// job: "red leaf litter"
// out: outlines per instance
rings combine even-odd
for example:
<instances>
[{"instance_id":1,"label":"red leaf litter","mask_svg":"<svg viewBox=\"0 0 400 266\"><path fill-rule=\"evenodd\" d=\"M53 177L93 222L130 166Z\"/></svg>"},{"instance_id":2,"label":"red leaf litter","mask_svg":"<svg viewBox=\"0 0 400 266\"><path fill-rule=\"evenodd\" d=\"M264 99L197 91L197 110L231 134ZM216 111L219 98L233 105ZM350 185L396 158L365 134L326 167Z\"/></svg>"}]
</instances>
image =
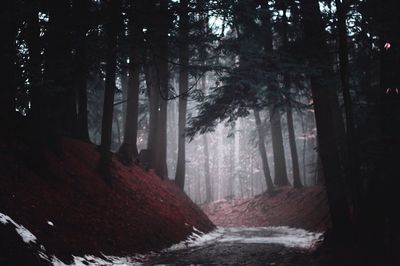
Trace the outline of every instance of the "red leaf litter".
<instances>
[{"instance_id":1,"label":"red leaf litter","mask_svg":"<svg viewBox=\"0 0 400 266\"><path fill-rule=\"evenodd\" d=\"M172 181L162 181L158 176L137 166L124 166L114 156L112 173L116 178L112 186L106 184L96 170L99 156L96 146L65 138L62 143L62 154L46 151L37 154L29 152L29 148L21 144L6 144L0 140L0 211L24 226L37 237L39 242L45 246L49 254L55 254L59 259L69 260L72 254L80 256L87 254L97 255L102 254L121 256L130 255L163 248L184 239L193 231L193 227L204 232L212 230L214 226L204 213L183 193L175 185Z\"/></svg>"},{"instance_id":2,"label":"red leaf litter","mask_svg":"<svg viewBox=\"0 0 400 266\"><path fill-rule=\"evenodd\" d=\"M262 226L289 226L308 230L321 232L325 231L330 224L330 219L325 188L319 186L297 189L286 187L279 188L271 193L264 193L253 198L243 199L224 200L208 204L203 206L203 210L213 222L218 226L228 227L247 226L255 227Z\"/></svg>"}]
</instances>

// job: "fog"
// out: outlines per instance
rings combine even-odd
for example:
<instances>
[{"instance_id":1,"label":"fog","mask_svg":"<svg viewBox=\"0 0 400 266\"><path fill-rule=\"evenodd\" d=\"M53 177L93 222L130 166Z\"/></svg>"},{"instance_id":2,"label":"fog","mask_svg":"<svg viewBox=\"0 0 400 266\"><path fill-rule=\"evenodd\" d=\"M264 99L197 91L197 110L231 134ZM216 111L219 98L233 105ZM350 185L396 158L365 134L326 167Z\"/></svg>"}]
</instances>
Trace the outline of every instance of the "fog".
<instances>
[{"instance_id":1,"label":"fog","mask_svg":"<svg viewBox=\"0 0 400 266\"><path fill-rule=\"evenodd\" d=\"M242 198L252 197L263 192L267 189L260 153L258 149L258 139L255 121L252 112L246 117L240 118L236 121L234 126L226 125L223 120L210 132L201 135L197 134L192 140L186 137L186 160L185 191L190 198L198 204L237 197ZM298 108L293 110L293 118L301 181L304 186L316 185L321 179L321 173L318 161L316 142L316 133L313 109L309 108ZM174 99L168 100L167 115L167 155L168 177L173 180L176 172L178 148L178 98L170 97ZM112 148L116 152L123 141L124 131L124 120L126 109L126 76L118 77L117 85L120 92L116 95L114 115ZM93 82L89 95L89 121L94 127L90 128L91 139L96 143L100 144L100 127L96 121L101 121L101 115L98 111L98 106L102 91L99 87L103 86L102 80ZM137 143L139 152L147 148L148 128L149 119L148 114L148 99L144 78L142 78L141 85L138 134ZM208 89L214 86L217 79L213 72L205 75L203 79L192 79L190 83L193 87L194 93L188 99L188 111L187 118L195 117L198 111L199 101L196 93L200 87L206 88L206 95ZM287 124L286 113L280 110L285 163L289 182L293 185L293 173ZM274 181L275 173L271 133L271 126L268 110L264 110L260 112L263 125L267 133L265 141L268 160L272 178ZM207 200L207 176L209 176L211 197ZM173 89L177 88L177 77L173 77L170 83ZM299 97L299 101L303 101L306 107L308 99Z\"/></svg>"}]
</instances>

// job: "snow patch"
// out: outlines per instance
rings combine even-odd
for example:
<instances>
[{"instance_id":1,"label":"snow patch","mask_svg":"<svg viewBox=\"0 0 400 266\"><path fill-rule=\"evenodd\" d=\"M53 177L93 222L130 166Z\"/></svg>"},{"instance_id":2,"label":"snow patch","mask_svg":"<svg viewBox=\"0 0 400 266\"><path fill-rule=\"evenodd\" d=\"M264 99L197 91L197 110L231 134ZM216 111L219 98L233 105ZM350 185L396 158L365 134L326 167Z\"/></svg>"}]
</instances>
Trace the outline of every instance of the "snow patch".
<instances>
[{"instance_id":1,"label":"snow patch","mask_svg":"<svg viewBox=\"0 0 400 266\"><path fill-rule=\"evenodd\" d=\"M15 226L15 229L16 231L21 237L24 242L29 244L30 243L35 243L37 239L36 238L32 233L23 226L16 223L13 219L6 215L0 212L0 221L2 224L6 224L10 223Z\"/></svg>"},{"instance_id":2,"label":"snow patch","mask_svg":"<svg viewBox=\"0 0 400 266\"><path fill-rule=\"evenodd\" d=\"M74 256L73 257L73 262L70 264L66 264L61 261L57 257L53 256L49 262L51 262L53 266L86 266L91 265L95 266L100 265L105 265L126 266L139 266L144 264L141 262L137 262L137 258L136 256L130 257L123 257L107 256L103 255L104 257L105 258L100 258L95 256L89 255L85 255L84 257Z\"/></svg>"},{"instance_id":3,"label":"snow patch","mask_svg":"<svg viewBox=\"0 0 400 266\"><path fill-rule=\"evenodd\" d=\"M55 256L50 256L46 254L46 250L44 246L40 244L40 248L36 250L38 256L44 260L49 262L55 266L86 266L91 265L95 266L102 265L130 266L136 266L143 265L142 261L144 262L149 255L137 255L129 257L118 257L112 256L102 255L103 258L96 257L91 255L86 255L82 257L77 256L73 256L73 262L70 264L66 264L59 259ZM17 223L10 217L0 212L0 223L4 225L10 223L15 227L15 231L21 236L22 240L26 243L36 243L37 239L32 233L23 226ZM55 225L50 221L46 222L51 226ZM31 252L35 252L34 250Z\"/></svg>"},{"instance_id":4,"label":"snow patch","mask_svg":"<svg viewBox=\"0 0 400 266\"><path fill-rule=\"evenodd\" d=\"M185 240L166 249L165 252L179 250L191 247L195 247L204 246L211 242L230 243L253 244L277 244L292 248L308 249L313 247L320 239L322 235L321 233L308 232L308 231L302 229L292 228L285 226L281 226L277 227L252 227L248 228L244 227L226 228L219 227L215 230L207 234L197 233L196 231Z\"/></svg>"}]
</instances>

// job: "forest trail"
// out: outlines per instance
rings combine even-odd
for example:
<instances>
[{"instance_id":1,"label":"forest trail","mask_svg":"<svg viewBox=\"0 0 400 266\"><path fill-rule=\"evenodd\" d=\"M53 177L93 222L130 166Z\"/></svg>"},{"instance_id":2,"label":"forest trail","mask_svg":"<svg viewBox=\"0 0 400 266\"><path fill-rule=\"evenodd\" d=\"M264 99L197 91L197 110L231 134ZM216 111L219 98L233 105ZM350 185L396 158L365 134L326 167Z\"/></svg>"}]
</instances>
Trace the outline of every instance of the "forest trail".
<instances>
[{"instance_id":1,"label":"forest trail","mask_svg":"<svg viewBox=\"0 0 400 266\"><path fill-rule=\"evenodd\" d=\"M0 223L7 227L0 227L14 240L16 232L26 244L23 252L31 258L30 265L48 265L61 266L74 265L78 266L89 265L125 265L129 266L148 265L290 265L309 265L312 260L310 253L316 247L318 242L322 240L322 233L314 233L301 229L296 229L284 226L278 227L252 227L220 228L205 234L193 228L194 232L184 241L158 252L151 252L146 254L122 257L102 255L96 257L92 255L74 256L72 261L66 264L53 255L49 254L47 250L31 232L8 216L0 212ZM19 262L11 260L9 265L20 265ZM11 232L14 226L15 232ZM36 260L34 257L36 252ZM37 260L40 256L41 260Z\"/></svg>"},{"instance_id":2,"label":"forest trail","mask_svg":"<svg viewBox=\"0 0 400 266\"><path fill-rule=\"evenodd\" d=\"M287 227L239 227L235 228L219 228L210 233L198 236L188 241L183 242L161 252L153 255L147 258L146 265L253 265L309 265L309 253L313 248L321 235L320 233L313 233L300 229L295 229Z\"/></svg>"},{"instance_id":3,"label":"forest trail","mask_svg":"<svg viewBox=\"0 0 400 266\"><path fill-rule=\"evenodd\" d=\"M218 228L210 233L196 236L189 240L173 246L168 249L145 258L145 263L151 265L294 265L298 266L305 265L315 265L314 257L310 255L329 224L329 213L327 205L325 189L319 186L299 189L288 187L277 188L273 194L264 193L253 198L224 200L214 202L201 206L203 210ZM305 228L310 231L293 228Z\"/></svg>"}]
</instances>

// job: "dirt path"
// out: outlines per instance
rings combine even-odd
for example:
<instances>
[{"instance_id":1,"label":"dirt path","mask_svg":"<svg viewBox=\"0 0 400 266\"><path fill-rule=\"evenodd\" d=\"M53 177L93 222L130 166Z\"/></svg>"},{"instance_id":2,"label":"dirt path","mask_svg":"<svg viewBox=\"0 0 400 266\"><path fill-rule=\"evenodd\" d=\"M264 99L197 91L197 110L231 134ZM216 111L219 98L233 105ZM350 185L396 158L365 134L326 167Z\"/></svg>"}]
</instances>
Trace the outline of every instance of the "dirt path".
<instances>
[{"instance_id":1,"label":"dirt path","mask_svg":"<svg viewBox=\"0 0 400 266\"><path fill-rule=\"evenodd\" d=\"M252 228L244 227L242 228L219 228L211 233L195 237L191 240L176 245L162 252L146 257L143 263L146 265L310 265L309 256L309 252L318 240L321 234L308 232L300 229L294 229L287 227L266 227Z\"/></svg>"}]
</instances>

